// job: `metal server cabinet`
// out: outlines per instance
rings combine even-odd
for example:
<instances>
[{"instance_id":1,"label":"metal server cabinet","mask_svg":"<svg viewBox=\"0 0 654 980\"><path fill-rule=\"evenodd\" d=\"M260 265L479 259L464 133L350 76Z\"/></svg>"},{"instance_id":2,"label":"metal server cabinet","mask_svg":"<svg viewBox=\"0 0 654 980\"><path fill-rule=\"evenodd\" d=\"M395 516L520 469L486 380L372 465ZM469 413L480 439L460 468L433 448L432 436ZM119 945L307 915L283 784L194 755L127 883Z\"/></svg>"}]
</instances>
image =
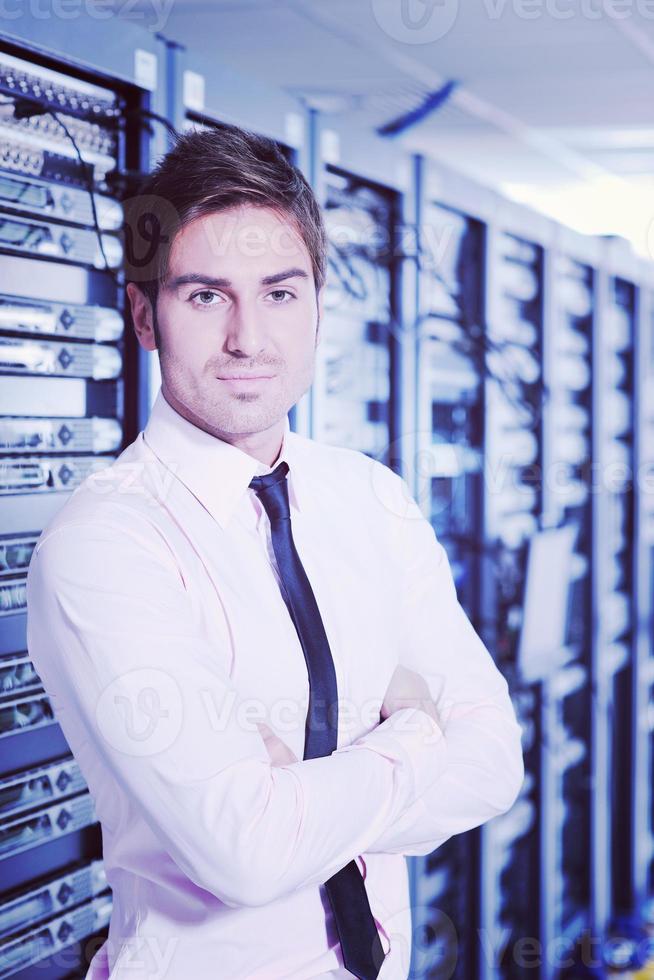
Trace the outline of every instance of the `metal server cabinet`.
<instances>
[{"instance_id":1,"label":"metal server cabinet","mask_svg":"<svg viewBox=\"0 0 654 980\"><path fill-rule=\"evenodd\" d=\"M633 259L624 241L608 241L598 285L598 316L594 337L595 381L594 416L594 451L597 486L593 522L594 552L594 627L592 673L595 701L592 717L593 812L591 829L592 871L592 926L600 931L611 917L626 910L632 904L630 878L633 822L631 813L632 707L633 600L634 496L634 353L637 301Z\"/></svg>"},{"instance_id":2,"label":"metal server cabinet","mask_svg":"<svg viewBox=\"0 0 654 980\"><path fill-rule=\"evenodd\" d=\"M654 274L649 263L640 273L637 343L635 361L635 409L637 418L635 452L635 466L637 501L634 530L634 597L636 606L633 684L632 690L633 706L632 720L634 749L632 798L631 807L633 824L631 861L634 905L648 912L648 920L652 921L651 897L654 892L654 708L654 574Z\"/></svg>"},{"instance_id":3,"label":"metal server cabinet","mask_svg":"<svg viewBox=\"0 0 654 980\"><path fill-rule=\"evenodd\" d=\"M518 799L511 810L481 827L480 919L484 948L481 952L480 976L515 978L523 975L518 952L522 938L538 935L538 852L537 809L539 801L539 760L538 689L522 675L518 655L528 543L537 530L541 508L542 436L542 359L544 303L543 248L538 239L538 222L533 229L527 214L505 208L487 228L486 278L486 331L487 341L485 393L484 510L485 547L481 583L483 636L508 682L523 733L525 780Z\"/></svg>"},{"instance_id":4,"label":"metal server cabinet","mask_svg":"<svg viewBox=\"0 0 654 980\"><path fill-rule=\"evenodd\" d=\"M8 40L0 42L0 336L2 391L0 398L0 587L2 623L0 662L0 976L60 977L82 969L105 936L111 910L111 896L101 862L101 835L86 784L54 719L51 705L29 661L26 649L25 576L35 541L45 524L89 471L108 465L139 429L139 357L135 336L124 331L121 267L122 173L140 168L143 148L139 111L145 107L143 90L100 73L76 67Z\"/></svg>"},{"instance_id":5,"label":"metal server cabinet","mask_svg":"<svg viewBox=\"0 0 654 980\"><path fill-rule=\"evenodd\" d=\"M527 778L513 809L481 827L479 894L464 916L482 929L477 951L479 977L569 976L563 969L573 953L598 955L597 938L629 935L628 942L605 943L601 954L605 967L614 968L652 927L652 685L652 497L649 479L653 454L650 388L652 384L652 274L649 264L637 263L623 243L582 236L492 196L437 167L417 222L449 223L451 237L434 235L441 260L441 280L452 273L465 231L481 221L486 241L484 351L484 491L480 538L480 632L508 680L522 730ZM566 535L570 551L556 566L560 598L560 641L534 637L529 591L539 581L538 599L546 607L539 543L550 533ZM430 345L439 344L436 364L446 364L447 340L461 337L443 315L425 330L424 308L419 309L417 443L430 440ZM439 976L457 967L448 956L447 925L421 938L421 975ZM465 406L466 372L470 403L475 404L474 368L449 360L444 379L461 386L458 403ZM423 867L416 877L418 893L433 899L441 884ZM454 541L446 545L458 575L462 568ZM457 524L435 514L441 537ZM419 467L415 483L423 488L432 476ZM447 304L447 293L439 281L434 296ZM425 513L434 505L424 492ZM475 266L468 249L468 272Z\"/></svg>"},{"instance_id":6,"label":"metal server cabinet","mask_svg":"<svg viewBox=\"0 0 654 980\"><path fill-rule=\"evenodd\" d=\"M408 299L406 269L414 260L411 229L407 229L407 205L411 190L409 159L404 152L370 132L365 140L356 125L342 115L310 109L307 116L306 171L323 210L329 238L328 281L311 405L309 433L313 438L356 449L386 464L404 476L410 474L411 435L416 422L409 406L412 392L405 389L409 339L405 311Z\"/></svg>"},{"instance_id":7,"label":"metal server cabinet","mask_svg":"<svg viewBox=\"0 0 654 980\"><path fill-rule=\"evenodd\" d=\"M479 622L479 545L481 533L483 404L483 318L485 233L482 223L453 208L445 207L433 199L428 179L421 198L417 240L418 312L415 335L417 379L416 388L417 410L414 483L418 502L448 554L458 596L473 624ZM478 861L478 835L474 832L456 834L427 856L413 858L414 944L411 976L463 980L477 975L476 952ZM417 160L416 178L422 184L425 167Z\"/></svg>"},{"instance_id":8,"label":"metal server cabinet","mask_svg":"<svg viewBox=\"0 0 654 980\"><path fill-rule=\"evenodd\" d=\"M317 351L312 424L312 437L320 441L359 450L385 463L389 462L396 437L392 379L394 375L396 351L394 332L397 282L393 243L397 219L396 194L390 189L331 165L327 165L323 180L324 195L323 204L329 242L328 260L329 264L320 342Z\"/></svg>"},{"instance_id":9,"label":"metal server cabinet","mask_svg":"<svg viewBox=\"0 0 654 980\"><path fill-rule=\"evenodd\" d=\"M613 972L650 976L654 965L654 843L652 711L653 671L653 549L653 496L654 436L652 404L654 372L653 265L634 258L623 241L608 241L603 288L610 295L600 339L603 349L603 369L617 389L605 406L602 425L606 442L620 438L631 461L610 456L601 490L608 496L604 508L616 508L615 493L621 493L619 519L612 528L604 561L618 562L619 574L615 582L605 572L598 585L609 583L623 591L629 603L629 625L616 636L604 637L608 627L617 632L620 626L606 616L599 620L596 668L603 710L596 721L595 731L611 747L607 759L595 761L599 771L597 808L604 807L608 796L611 807L607 821L596 820L594 851L602 846L599 830L607 834L609 859L602 877L598 862L593 867L601 888L593 911L600 927L605 926L602 960ZM611 659L611 648L616 642L628 649ZM627 548L622 548L621 532L628 534ZM608 643L609 659L600 643Z\"/></svg>"},{"instance_id":10,"label":"metal server cabinet","mask_svg":"<svg viewBox=\"0 0 654 980\"><path fill-rule=\"evenodd\" d=\"M524 684L517 659L527 542L537 528L541 504L538 467L542 457L540 363L543 315L543 250L536 240L551 224L503 205L500 198L419 157L415 158L419 272L416 323L416 451L413 481L422 508L447 550L460 602L507 679L522 730L527 773L519 799L509 811L484 825L453 837L430 855L412 861L415 922L413 977L489 977L512 976L511 941L537 932L538 912L529 895L538 888L538 692L533 684Z\"/></svg>"},{"instance_id":11,"label":"metal server cabinet","mask_svg":"<svg viewBox=\"0 0 654 980\"><path fill-rule=\"evenodd\" d=\"M542 677L540 705L542 738L540 764L540 939L543 960L540 975L551 978L569 953L577 937L589 925L590 889L591 772L590 767L591 719L593 704L591 681L592 623L593 410L593 333L596 317L596 271L601 255L598 240L581 237L558 226L553 243L545 256L546 311L543 356L544 393L543 416L543 526L572 530L569 567L556 569L558 579L566 578L569 592L563 645L543 650L543 662L535 665Z\"/></svg>"}]
</instances>

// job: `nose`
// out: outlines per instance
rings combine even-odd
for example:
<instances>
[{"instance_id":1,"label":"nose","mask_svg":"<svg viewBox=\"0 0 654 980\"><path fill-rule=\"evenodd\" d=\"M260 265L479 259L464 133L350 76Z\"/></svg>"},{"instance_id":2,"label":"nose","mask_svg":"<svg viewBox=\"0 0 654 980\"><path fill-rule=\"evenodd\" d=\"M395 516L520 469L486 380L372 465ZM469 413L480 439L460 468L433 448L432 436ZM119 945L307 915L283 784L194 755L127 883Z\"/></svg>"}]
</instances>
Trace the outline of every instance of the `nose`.
<instances>
[{"instance_id":1,"label":"nose","mask_svg":"<svg viewBox=\"0 0 654 980\"><path fill-rule=\"evenodd\" d=\"M240 301L234 307L229 320L225 341L225 350L237 356L255 356L266 348L265 328L262 317L258 316L254 305L247 302Z\"/></svg>"}]
</instances>

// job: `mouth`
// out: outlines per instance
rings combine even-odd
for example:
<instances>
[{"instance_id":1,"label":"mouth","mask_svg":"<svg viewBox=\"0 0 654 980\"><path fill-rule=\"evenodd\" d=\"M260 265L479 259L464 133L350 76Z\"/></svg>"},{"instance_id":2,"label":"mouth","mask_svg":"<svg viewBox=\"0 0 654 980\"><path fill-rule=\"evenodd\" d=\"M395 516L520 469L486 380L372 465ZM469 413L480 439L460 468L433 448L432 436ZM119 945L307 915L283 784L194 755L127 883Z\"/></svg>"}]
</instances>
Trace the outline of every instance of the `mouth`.
<instances>
[{"instance_id":1,"label":"mouth","mask_svg":"<svg viewBox=\"0 0 654 980\"><path fill-rule=\"evenodd\" d=\"M217 379L225 385L238 389L242 389L261 386L275 377L274 375L230 375L228 376L218 376Z\"/></svg>"},{"instance_id":2,"label":"mouth","mask_svg":"<svg viewBox=\"0 0 654 980\"><path fill-rule=\"evenodd\" d=\"M274 376L262 375L230 375L228 376L218 376L218 380L237 381L267 380Z\"/></svg>"}]
</instances>

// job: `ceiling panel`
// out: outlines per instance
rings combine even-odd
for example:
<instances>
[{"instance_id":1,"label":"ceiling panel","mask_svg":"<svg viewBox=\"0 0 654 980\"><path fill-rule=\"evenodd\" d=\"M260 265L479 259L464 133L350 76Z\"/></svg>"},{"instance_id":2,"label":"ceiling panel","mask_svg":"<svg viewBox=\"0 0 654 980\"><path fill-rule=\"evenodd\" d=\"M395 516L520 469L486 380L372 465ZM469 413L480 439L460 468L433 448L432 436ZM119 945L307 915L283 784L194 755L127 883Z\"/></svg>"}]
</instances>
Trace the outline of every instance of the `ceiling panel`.
<instances>
[{"instance_id":1,"label":"ceiling panel","mask_svg":"<svg viewBox=\"0 0 654 980\"><path fill-rule=\"evenodd\" d=\"M207 57L218 58L237 71L278 87L333 113L344 113L362 129L371 129L420 104L427 92L437 89L446 79L456 79L460 86L448 104L400 137L409 149L427 152L480 181L494 186L549 187L606 173L637 177L652 168L654 146L647 133L654 132L654 20L638 17L636 0L621 23L607 12L595 16L608 0L449 0L433 5L437 21L415 26L425 11L424 0L406 0L414 23L410 30L397 19L403 6L394 0L174 0L163 33Z\"/></svg>"}]
</instances>

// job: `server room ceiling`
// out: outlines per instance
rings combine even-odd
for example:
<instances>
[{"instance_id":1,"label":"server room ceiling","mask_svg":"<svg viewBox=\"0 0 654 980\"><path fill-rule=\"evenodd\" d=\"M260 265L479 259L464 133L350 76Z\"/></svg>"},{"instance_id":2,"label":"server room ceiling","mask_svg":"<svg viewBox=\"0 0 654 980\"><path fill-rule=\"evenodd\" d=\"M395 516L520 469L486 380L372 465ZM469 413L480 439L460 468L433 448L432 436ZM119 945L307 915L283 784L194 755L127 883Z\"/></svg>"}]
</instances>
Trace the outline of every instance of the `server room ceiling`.
<instances>
[{"instance_id":1,"label":"server room ceiling","mask_svg":"<svg viewBox=\"0 0 654 980\"><path fill-rule=\"evenodd\" d=\"M425 95L453 78L461 84L444 107L399 137L409 149L429 153L460 172L539 208L586 231L617 232L631 238L637 250L647 252L644 212L654 213L654 117L651 94L654 83L654 1L645 0L405 0L405 9L416 24L424 14L427 26L408 30L402 25L399 0L173 0L162 33L207 56L218 57L237 70L299 95L327 111L353 115L362 126L375 127L420 104ZM430 41L428 32L442 35Z\"/></svg>"}]
</instances>

